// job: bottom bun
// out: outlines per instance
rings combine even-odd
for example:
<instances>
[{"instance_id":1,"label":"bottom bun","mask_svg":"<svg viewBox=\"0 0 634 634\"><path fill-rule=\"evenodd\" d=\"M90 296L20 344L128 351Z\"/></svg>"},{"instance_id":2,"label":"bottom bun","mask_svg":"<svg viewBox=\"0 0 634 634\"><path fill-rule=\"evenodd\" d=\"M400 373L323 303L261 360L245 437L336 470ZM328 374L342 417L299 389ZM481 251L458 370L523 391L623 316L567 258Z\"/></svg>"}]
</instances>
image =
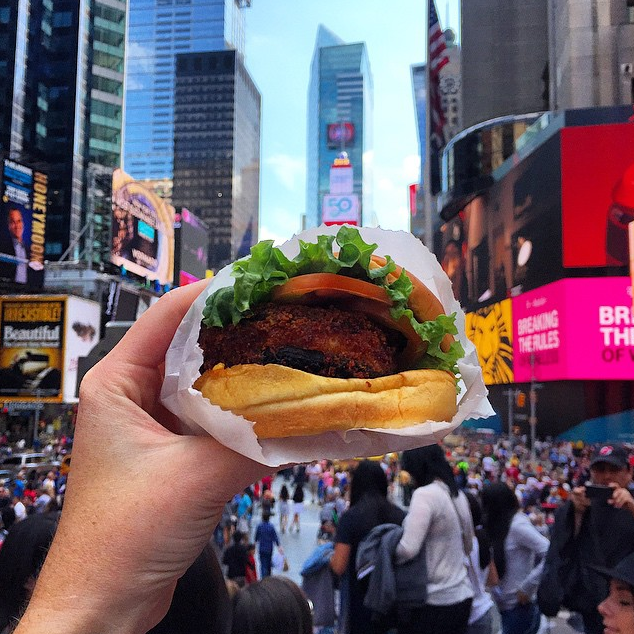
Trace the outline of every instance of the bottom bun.
<instances>
[{"instance_id":1,"label":"bottom bun","mask_svg":"<svg viewBox=\"0 0 634 634\"><path fill-rule=\"evenodd\" d=\"M247 364L226 368L220 364L202 375L193 385L210 402L254 422L254 430L259 439L314 435L329 431L343 431L359 428L401 428L429 421L450 421L458 409L454 377L447 372L438 370L413 370L374 379L347 379L329 378L274 364L265 365Z\"/></svg>"}]
</instances>

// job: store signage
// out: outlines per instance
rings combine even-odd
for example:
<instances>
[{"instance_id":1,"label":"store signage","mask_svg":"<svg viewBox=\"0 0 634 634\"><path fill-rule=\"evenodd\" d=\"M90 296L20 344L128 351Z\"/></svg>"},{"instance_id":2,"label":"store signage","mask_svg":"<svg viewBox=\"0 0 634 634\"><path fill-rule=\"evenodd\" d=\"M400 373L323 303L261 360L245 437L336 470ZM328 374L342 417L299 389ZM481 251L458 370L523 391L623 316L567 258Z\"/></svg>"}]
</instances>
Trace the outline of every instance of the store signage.
<instances>
[{"instance_id":1,"label":"store signage","mask_svg":"<svg viewBox=\"0 0 634 634\"><path fill-rule=\"evenodd\" d=\"M355 194L349 194L347 195L325 195L323 200L322 215L322 220L325 225L343 224L360 225L360 216L359 197Z\"/></svg>"}]
</instances>

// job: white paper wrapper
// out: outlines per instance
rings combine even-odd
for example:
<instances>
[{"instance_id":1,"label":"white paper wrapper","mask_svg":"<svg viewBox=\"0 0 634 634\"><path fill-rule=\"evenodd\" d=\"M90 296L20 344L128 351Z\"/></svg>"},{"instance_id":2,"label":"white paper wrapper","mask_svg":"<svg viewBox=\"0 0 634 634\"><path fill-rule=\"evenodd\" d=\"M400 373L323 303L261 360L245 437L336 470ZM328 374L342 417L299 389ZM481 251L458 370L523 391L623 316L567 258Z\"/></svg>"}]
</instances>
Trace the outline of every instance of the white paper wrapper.
<instances>
[{"instance_id":1,"label":"white paper wrapper","mask_svg":"<svg viewBox=\"0 0 634 634\"><path fill-rule=\"evenodd\" d=\"M330 432L315 436L260 440L254 435L252 423L212 404L191 387L200 374L203 356L197 342L203 310L207 297L219 288L233 285L230 266L223 268L193 304L176 332L166 356L166 374L161 395L162 402L195 434L210 434L227 447L266 465L275 466L296 462L301 463L323 458L336 459L379 455L392 451L399 451L438 442L467 418L481 418L491 416L493 411L486 397L488 393L484 385L474 345L465 337L465 318L459 304L454 298L449 280L436 259L413 235L402 231L395 232L374 228L359 228L365 242L378 244L377 255L391 255L395 262L420 279L441 301L447 314L457 313L456 323L466 355L458 364L463 378L457 414L450 423L429 421L415 426L395 430L359 429L346 432ZM317 235L335 235L340 227L321 227L300 233L280 247L287 257L295 257L299 251L298 237L307 242L316 242Z\"/></svg>"}]
</instances>

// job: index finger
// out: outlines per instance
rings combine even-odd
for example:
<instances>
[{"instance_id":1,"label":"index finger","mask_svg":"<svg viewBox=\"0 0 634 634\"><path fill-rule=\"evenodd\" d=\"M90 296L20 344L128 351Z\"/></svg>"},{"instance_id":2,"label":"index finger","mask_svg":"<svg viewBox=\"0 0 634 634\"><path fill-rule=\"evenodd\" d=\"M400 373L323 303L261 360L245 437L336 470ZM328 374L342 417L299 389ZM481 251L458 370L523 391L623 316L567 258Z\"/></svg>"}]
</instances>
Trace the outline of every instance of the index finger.
<instances>
[{"instance_id":1,"label":"index finger","mask_svg":"<svg viewBox=\"0 0 634 634\"><path fill-rule=\"evenodd\" d=\"M116 346L104 359L104 363L128 364L150 368L157 368L163 361L167 350L180 323L191 305L206 287L210 280L202 280L193 284L175 289L165 294L139 318Z\"/></svg>"}]
</instances>

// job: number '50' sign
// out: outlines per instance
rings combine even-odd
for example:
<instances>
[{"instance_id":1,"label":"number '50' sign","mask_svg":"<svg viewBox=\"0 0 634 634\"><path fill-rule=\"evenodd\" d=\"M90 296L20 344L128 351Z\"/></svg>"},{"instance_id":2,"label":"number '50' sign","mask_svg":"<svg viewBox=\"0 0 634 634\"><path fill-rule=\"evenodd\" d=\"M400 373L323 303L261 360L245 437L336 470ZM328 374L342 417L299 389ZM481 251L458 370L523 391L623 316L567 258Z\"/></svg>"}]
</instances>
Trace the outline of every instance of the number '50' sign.
<instances>
[{"instance_id":1,"label":"number '50' sign","mask_svg":"<svg viewBox=\"0 0 634 634\"><path fill-rule=\"evenodd\" d=\"M326 195L323 200L322 217L324 222L334 221L341 222L353 222L357 223L359 219L359 199L357 194L348 194L346 195Z\"/></svg>"}]
</instances>

